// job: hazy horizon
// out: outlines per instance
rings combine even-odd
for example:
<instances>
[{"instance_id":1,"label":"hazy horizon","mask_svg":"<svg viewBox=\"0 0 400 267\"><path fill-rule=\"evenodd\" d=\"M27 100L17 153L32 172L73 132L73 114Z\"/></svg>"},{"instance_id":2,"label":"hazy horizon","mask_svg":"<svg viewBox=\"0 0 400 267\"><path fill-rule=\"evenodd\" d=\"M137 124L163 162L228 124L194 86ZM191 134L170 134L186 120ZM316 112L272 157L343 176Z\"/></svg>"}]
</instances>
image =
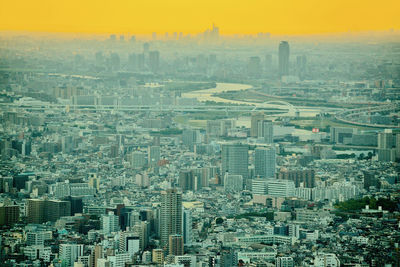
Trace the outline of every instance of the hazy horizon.
<instances>
[{"instance_id":1,"label":"hazy horizon","mask_svg":"<svg viewBox=\"0 0 400 267\"><path fill-rule=\"evenodd\" d=\"M17 30L59 32L105 33L122 33L133 32L140 34L155 32L159 34L176 31L193 34L204 31L213 23L219 26L222 34L256 34L260 32L266 32L283 35L290 34L315 34L368 31L395 30L400 30L400 23L397 12L400 8L400 3L394 0L368 1L355 0L351 1L340 0L331 2L323 2L315 0L297 1L253 1L249 2L224 0L215 2L210 0L189 2L179 0L146 2L121 0L110 3L106 1L77 1L59 2L44 0L32 2L27 0L15 2L6 0L0 13L0 30Z\"/></svg>"}]
</instances>

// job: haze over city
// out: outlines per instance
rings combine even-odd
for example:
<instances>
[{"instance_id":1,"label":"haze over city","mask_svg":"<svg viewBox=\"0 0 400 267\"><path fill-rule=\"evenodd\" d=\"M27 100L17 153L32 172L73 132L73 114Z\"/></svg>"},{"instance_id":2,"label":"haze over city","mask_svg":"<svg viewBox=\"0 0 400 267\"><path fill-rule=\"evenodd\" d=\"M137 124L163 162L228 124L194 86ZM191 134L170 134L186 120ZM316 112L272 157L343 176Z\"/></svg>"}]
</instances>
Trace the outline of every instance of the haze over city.
<instances>
[{"instance_id":1,"label":"haze over city","mask_svg":"<svg viewBox=\"0 0 400 267\"><path fill-rule=\"evenodd\" d=\"M16 267L126 267L130 266L179 267L228 267L237 266L260 267L398 267L400 263L400 23L398 18L399 2L394 0L280 1L158 1L2 1L0 14L0 265Z\"/></svg>"}]
</instances>

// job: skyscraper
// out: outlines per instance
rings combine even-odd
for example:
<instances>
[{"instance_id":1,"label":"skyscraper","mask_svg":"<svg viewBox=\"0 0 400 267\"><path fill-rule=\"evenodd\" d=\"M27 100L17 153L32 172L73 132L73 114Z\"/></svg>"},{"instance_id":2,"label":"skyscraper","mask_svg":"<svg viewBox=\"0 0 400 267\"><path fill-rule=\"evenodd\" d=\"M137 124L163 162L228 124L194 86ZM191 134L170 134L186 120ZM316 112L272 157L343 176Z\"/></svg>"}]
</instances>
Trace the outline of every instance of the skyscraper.
<instances>
[{"instance_id":1,"label":"skyscraper","mask_svg":"<svg viewBox=\"0 0 400 267\"><path fill-rule=\"evenodd\" d=\"M281 41L279 45L279 77L286 76L284 75L289 75L289 45L287 41Z\"/></svg>"},{"instance_id":2,"label":"skyscraper","mask_svg":"<svg viewBox=\"0 0 400 267\"><path fill-rule=\"evenodd\" d=\"M272 144L273 142L273 121L263 120L258 122L258 137L262 137L264 138L264 142L268 144Z\"/></svg>"},{"instance_id":3,"label":"skyscraper","mask_svg":"<svg viewBox=\"0 0 400 267\"><path fill-rule=\"evenodd\" d=\"M244 182L248 177L248 144L223 144L222 147L222 176L227 172L230 174L242 175Z\"/></svg>"},{"instance_id":4,"label":"skyscraper","mask_svg":"<svg viewBox=\"0 0 400 267\"><path fill-rule=\"evenodd\" d=\"M255 149L255 175L258 176L265 178L273 178L275 175L276 155L276 151L274 147L260 147Z\"/></svg>"},{"instance_id":5,"label":"skyscraper","mask_svg":"<svg viewBox=\"0 0 400 267\"><path fill-rule=\"evenodd\" d=\"M180 188L184 191L190 190L191 191L197 191L201 186L200 180L198 178L195 174L193 170L182 170L179 175L179 184Z\"/></svg>"},{"instance_id":6,"label":"skyscraper","mask_svg":"<svg viewBox=\"0 0 400 267\"><path fill-rule=\"evenodd\" d=\"M183 232L184 244L190 246L192 242L192 218L191 211L188 209L184 209L183 212Z\"/></svg>"},{"instance_id":7,"label":"skyscraper","mask_svg":"<svg viewBox=\"0 0 400 267\"><path fill-rule=\"evenodd\" d=\"M257 137L258 133L258 122L264 120L264 116L265 117L263 113L255 113L257 114L252 114L251 119L251 123L250 136L253 137Z\"/></svg>"},{"instance_id":8,"label":"skyscraper","mask_svg":"<svg viewBox=\"0 0 400 267\"><path fill-rule=\"evenodd\" d=\"M306 65L307 59L305 55L298 55L296 59L296 69L297 75L301 78L303 78L306 71Z\"/></svg>"},{"instance_id":9,"label":"skyscraper","mask_svg":"<svg viewBox=\"0 0 400 267\"><path fill-rule=\"evenodd\" d=\"M153 168L157 168L158 167L158 163L160 159L160 146L149 146L148 151L148 165Z\"/></svg>"},{"instance_id":10,"label":"skyscraper","mask_svg":"<svg viewBox=\"0 0 400 267\"><path fill-rule=\"evenodd\" d=\"M191 147L195 144L199 143L200 141L200 132L197 130L185 129L182 134L182 141L184 145Z\"/></svg>"},{"instance_id":11,"label":"skyscraper","mask_svg":"<svg viewBox=\"0 0 400 267\"><path fill-rule=\"evenodd\" d=\"M135 151L133 152L132 152L130 160L131 160L131 164L132 168L136 169L140 169L144 167L147 163L147 159L146 154L140 151Z\"/></svg>"},{"instance_id":12,"label":"skyscraper","mask_svg":"<svg viewBox=\"0 0 400 267\"><path fill-rule=\"evenodd\" d=\"M381 161L387 162L391 161L395 161L396 157L396 137L393 133L391 129L385 129L385 131L383 132L378 133L378 160Z\"/></svg>"},{"instance_id":13,"label":"skyscraper","mask_svg":"<svg viewBox=\"0 0 400 267\"><path fill-rule=\"evenodd\" d=\"M160 245L165 248L168 244L169 236L175 234L182 234L182 193L177 191L177 189L169 189L161 193L161 198L160 221Z\"/></svg>"},{"instance_id":14,"label":"skyscraper","mask_svg":"<svg viewBox=\"0 0 400 267\"><path fill-rule=\"evenodd\" d=\"M390 149L394 147L395 145L395 136L390 129L385 129L385 131L383 132L378 133L378 148L381 149Z\"/></svg>"}]
</instances>

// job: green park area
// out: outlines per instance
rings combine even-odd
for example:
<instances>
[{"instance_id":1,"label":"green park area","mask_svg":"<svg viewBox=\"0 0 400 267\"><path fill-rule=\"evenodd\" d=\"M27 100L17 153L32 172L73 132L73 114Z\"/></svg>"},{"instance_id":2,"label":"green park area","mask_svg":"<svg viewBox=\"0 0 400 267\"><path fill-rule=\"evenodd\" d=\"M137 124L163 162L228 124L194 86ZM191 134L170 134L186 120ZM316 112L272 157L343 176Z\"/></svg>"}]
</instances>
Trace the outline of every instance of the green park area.
<instances>
[{"instance_id":1,"label":"green park area","mask_svg":"<svg viewBox=\"0 0 400 267\"><path fill-rule=\"evenodd\" d=\"M353 212L355 213L360 211L365 208L366 204L367 206L368 204L370 209L376 209L380 206L381 206L383 210L388 210L389 212L393 212L397 210L399 210L398 203L395 201L388 198L379 198L377 199L373 197L365 197L361 199L352 199L342 202L336 203L335 208L340 212Z\"/></svg>"}]
</instances>

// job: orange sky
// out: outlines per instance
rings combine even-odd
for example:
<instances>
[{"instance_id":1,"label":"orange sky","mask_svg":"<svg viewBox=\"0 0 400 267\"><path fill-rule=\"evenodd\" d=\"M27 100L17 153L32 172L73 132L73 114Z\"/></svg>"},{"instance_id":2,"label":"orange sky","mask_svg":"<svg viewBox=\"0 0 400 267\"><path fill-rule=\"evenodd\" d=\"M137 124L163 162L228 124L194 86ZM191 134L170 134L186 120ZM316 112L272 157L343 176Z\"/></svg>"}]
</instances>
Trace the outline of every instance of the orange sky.
<instances>
[{"instance_id":1,"label":"orange sky","mask_svg":"<svg viewBox=\"0 0 400 267\"><path fill-rule=\"evenodd\" d=\"M400 29L400 0L251 0L140 0L33 0L0 0L0 30L13 30L59 32L96 33L134 33L139 34L172 32L197 33L211 27L212 22L219 26L222 34L253 34L259 32L269 32L273 34L301 34L332 33L354 31Z\"/></svg>"}]
</instances>

